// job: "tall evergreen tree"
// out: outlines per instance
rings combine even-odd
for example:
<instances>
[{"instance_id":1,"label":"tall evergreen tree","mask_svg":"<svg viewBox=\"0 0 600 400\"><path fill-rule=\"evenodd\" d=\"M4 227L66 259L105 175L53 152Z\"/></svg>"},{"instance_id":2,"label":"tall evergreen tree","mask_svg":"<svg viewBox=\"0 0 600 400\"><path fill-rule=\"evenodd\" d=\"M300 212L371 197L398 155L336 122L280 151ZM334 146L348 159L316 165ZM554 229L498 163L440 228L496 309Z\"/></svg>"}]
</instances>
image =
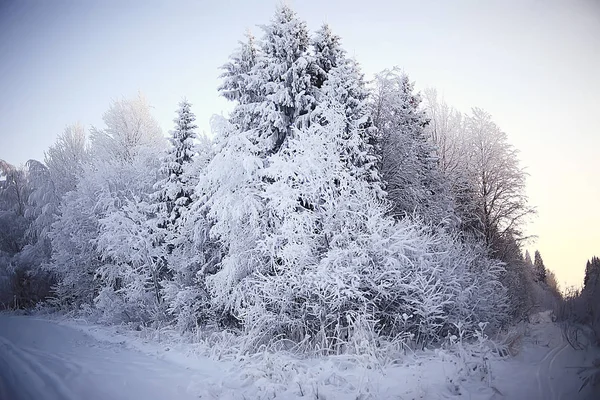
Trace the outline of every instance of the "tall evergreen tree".
<instances>
[{"instance_id":1,"label":"tall evergreen tree","mask_svg":"<svg viewBox=\"0 0 600 400\"><path fill-rule=\"evenodd\" d=\"M526 250L524 260L527 265L528 266L532 268L533 268L533 262L531 258L530 254L528 250Z\"/></svg>"},{"instance_id":2,"label":"tall evergreen tree","mask_svg":"<svg viewBox=\"0 0 600 400\"><path fill-rule=\"evenodd\" d=\"M323 24L321 28L316 32L311 42L314 55L314 67L312 72L313 76L313 83L317 88L321 88L327 79L331 70L343 64L347 61L346 53L341 46L341 41L340 37L334 34L328 24Z\"/></svg>"},{"instance_id":3,"label":"tall evergreen tree","mask_svg":"<svg viewBox=\"0 0 600 400\"><path fill-rule=\"evenodd\" d=\"M584 280L584 290L587 292L592 292L595 288L596 290L600 289L600 258L594 256L589 260L587 261L586 266Z\"/></svg>"},{"instance_id":4,"label":"tall evergreen tree","mask_svg":"<svg viewBox=\"0 0 600 400\"><path fill-rule=\"evenodd\" d=\"M350 172L358 178L368 181L376 192L379 198L384 198L384 193L379 172L379 159L375 151L376 136L378 131L373 124L370 108L368 102L368 92L358 63L353 60L344 60L338 59L338 65L328 71L326 80L323 84L319 98L320 102L315 111L317 120L330 109L339 108L338 112L343 116L344 125L342 141L345 145L341 150L340 157Z\"/></svg>"},{"instance_id":5,"label":"tall evergreen tree","mask_svg":"<svg viewBox=\"0 0 600 400\"><path fill-rule=\"evenodd\" d=\"M546 268L542 259L540 252L536 249L534 256L534 271L535 275L534 276L536 281L543 282L545 282L546 278Z\"/></svg>"},{"instance_id":6,"label":"tall evergreen tree","mask_svg":"<svg viewBox=\"0 0 600 400\"><path fill-rule=\"evenodd\" d=\"M237 103L229 121L241 132L247 132L249 140L258 145L261 154L268 155L279 151L288 137L293 135L296 128L310 125L310 114L316 103L316 87L313 86L315 65L314 58L309 52L310 41L306 23L298 18L297 14L287 5L280 5L270 23L261 27L264 33L257 47L252 36L248 34L247 39L230 57L230 61L222 67L225 71L222 75L224 81L219 90L224 97Z\"/></svg>"},{"instance_id":7,"label":"tall evergreen tree","mask_svg":"<svg viewBox=\"0 0 600 400\"><path fill-rule=\"evenodd\" d=\"M240 297L223 289L234 290L244 277L268 267L269 263L256 249L256 243L267 231L278 224L277 218L268 212L266 191L272 186L277 187L279 178L267 170L272 156L286 149L287 140L294 137L300 128L310 126L310 118L317 101L317 90L313 85L311 72L314 68L314 59L309 52L309 35L305 23L287 6L279 6L269 24L262 27L264 34L256 51L251 38L232 55L229 63L225 65L224 82L220 90L225 97L237 103L229 121L214 119L214 128L219 133L215 140L215 154L200 182L202 211L210 223L211 236L221 243L225 256L219 263L219 273L210 279L213 288L219 288L214 300L222 308L227 310ZM303 201L296 198L296 204L300 205Z\"/></svg>"},{"instance_id":8,"label":"tall evergreen tree","mask_svg":"<svg viewBox=\"0 0 600 400\"><path fill-rule=\"evenodd\" d=\"M224 82L219 87L220 94L228 100L238 103L230 115L230 121L235 124L239 129L244 130L250 129L255 126L255 122L258 117L257 113L256 104L264 98L264 94L260 92L259 81L260 83L259 74L254 70L259 52L254 36L250 32L246 32L246 41L240 41L239 46L230 57L229 61L220 68L225 71L220 75Z\"/></svg>"},{"instance_id":9,"label":"tall evergreen tree","mask_svg":"<svg viewBox=\"0 0 600 400\"><path fill-rule=\"evenodd\" d=\"M211 309L205 283L206 276L213 273L222 256L220 243L212 239L209 234L211 225L206 216L205 202L206 198L203 194L207 192L200 184L200 188L195 187L191 197L192 202L175 227L175 235L170 242L173 247L173 251L168 257L168 264L171 276L163 282L164 288L163 293L168 306L168 311L175 319L178 329L182 331L196 329L205 323L211 314ZM199 182L202 175L206 174L206 167L214 156L212 141L204 135L200 135L193 163L189 164L186 169L188 174Z\"/></svg>"},{"instance_id":10,"label":"tall evergreen tree","mask_svg":"<svg viewBox=\"0 0 600 400\"><path fill-rule=\"evenodd\" d=\"M192 201L192 195L198 179L190 173L190 165L194 162L195 150L194 141L197 137L196 133L195 116L191 109L191 104L185 99L180 102L177 116L174 120L176 128L170 132L171 137L169 139L171 146L162 162L161 172L165 177L154 185L158 191L154 194L157 204L158 227L174 231L177 223Z\"/></svg>"},{"instance_id":11,"label":"tall evergreen tree","mask_svg":"<svg viewBox=\"0 0 600 400\"><path fill-rule=\"evenodd\" d=\"M258 117L256 129L260 141L269 154L275 153L283 146L287 138L294 135L294 128L300 128L308 126L310 122L310 112L314 109L316 101L316 90L312 84L311 70L313 69L314 59L309 52L309 34L305 22L299 19L296 13L287 5L279 6L270 24L263 26L264 35L261 42L261 52L253 69L253 75L258 82L258 90L263 96L255 106Z\"/></svg>"},{"instance_id":12,"label":"tall evergreen tree","mask_svg":"<svg viewBox=\"0 0 600 400\"><path fill-rule=\"evenodd\" d=\"M375 126L380 130L377 150L381 160L381 173L393 208L392 212L399 217L416 212L429 221L440 223L452 215L452 206L449 193L443 181L441 172L438 168L434 148L427 140L425 129L429 121L424 110L420 108L421 98L419 94L414 92L414 85L405 73L396 69L384 71L376 76L374 94L372 103Z\"/></svg>"},{"instance_id":13,"label":"tall evergreen tree","mask_svg":"<svg viewBox=\"0 0 600 400\"><path fill-rule=\"evenodd\" d=\"M148 221L151 231L151 238L152 244L155 249L154 263L157 267L157 279L160 301L164 297L172 314L179 319L181 310L175 305L179 300L177 293L185 291L188 286L194 284L193 277L189 277L190 260L182 257L183 247L191 248L192 235L185 231L186 218L190 212L198 179L195 164L197 153L195 141L197 138L195 120L195 116L191 109L191 104L185 99L179 103L176 117L173 121L176 128L170 131L170 146L162 162L160 170L163 178L154 185L155 191L152 197L152 203L155 216Z\"/></svg>"},{"instance_id":14,"label":"tall evergreen tree","mask_svg":"<svg viewBox=\"0 0 600 400\"><path fill-rule=\"evenodd\" d=\"M317 120L331 107L341 107L340 111L345 118L344 139L347 146L342 150L340 156L352 173L369 181L380 197L384 196L378 168L378 160L374 147L378 130L374 127L368 102L369 92L364 81L364 76L359 65L355 60L347 58L346 51L342 48L340 37L334 34L328 24L324 24L315 34L312 40L314 59L313 77L314 86L320 89L317 93L319 104L316 108L314 115Z\"/></svg>"}]
</instances>

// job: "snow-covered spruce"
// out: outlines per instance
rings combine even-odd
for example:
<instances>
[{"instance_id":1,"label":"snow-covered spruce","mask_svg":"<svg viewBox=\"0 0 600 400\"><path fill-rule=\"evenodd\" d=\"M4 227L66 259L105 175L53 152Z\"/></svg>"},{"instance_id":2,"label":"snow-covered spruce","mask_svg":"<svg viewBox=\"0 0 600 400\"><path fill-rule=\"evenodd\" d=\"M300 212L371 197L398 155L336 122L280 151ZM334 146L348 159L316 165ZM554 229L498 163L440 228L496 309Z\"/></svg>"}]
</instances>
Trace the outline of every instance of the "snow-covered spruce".
<instances>
[{"instance_id":1,"label":"snow-covered spruce","mask_svg":"<svg viewBox=\"0 0 600 400\"><path fill-rule=\"evenodd\" d=\"M443 223L452 225L453 213L451 196L438 166L434 147L427 139L425 129L429 122L426 112L420 107L421 99L420 95L414 92L414 86L406 74L395 68L391 70L386 70L376 75L372 101L372 112L375 125L379 130L379 141L376 148L381 161L381 174L392 205L392 213L399 218L415 212L435 224Z\"/></svg>"},{"instance_id":2,"label":"snow-covered spruce","mask_svg":"<svg viewBox=\"0 0 600 400\"><path fill-rule=\"evenodd\" d=\"M329 70L326 80L319 93L319 103L313 113L313 119L323 123L328 122L322 116L332 108L339 108L344 118L344 124L339 151L339 155L351 175L359 179L368 181L379 199L386 197L378 168L380 160L376 153L375 145L378 140L378 130L373 126L368 100L369 93L363 80L363 75L356 61L348 59L338 60L338 65Z\"/></svg>"},{"instance_id":3,"label":"snow-covered spruce","mask_svg":"<svg viewBox=\"0 0 600 400\"><path fill-rule=\"evenodd\" d=\"M206 320L208 302L203 280L204 271L212 263L210 258L215 254L211 249L215 246L208 237L208 226L200 208L201 204L200 196L195 192L199 177L212 155L212 142L205 136L196 134L195 116L191 110L191 104L184 100L180 104L175 121L176 128L171 131L171 146L162 162L163 179L156 184L153 198L156 215L152 222L154 246L161 249L160 256L164 269L159 277L161 289L160 293L166 303L167 311L175 319L178 330L183 331L195 328Z\"/></svg>"}]
</instances>

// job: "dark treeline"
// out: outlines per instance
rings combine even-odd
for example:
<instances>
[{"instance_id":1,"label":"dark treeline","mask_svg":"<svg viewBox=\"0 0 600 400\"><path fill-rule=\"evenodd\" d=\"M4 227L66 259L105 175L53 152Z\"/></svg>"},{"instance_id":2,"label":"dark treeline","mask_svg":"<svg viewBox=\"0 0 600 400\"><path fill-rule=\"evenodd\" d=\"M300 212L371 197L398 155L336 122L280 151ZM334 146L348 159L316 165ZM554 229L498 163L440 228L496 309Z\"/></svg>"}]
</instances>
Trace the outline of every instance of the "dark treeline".
<instances>
[{"instance_id":1,"label":"dark treeline","mask_svg":"<svg viewBox=\"0 0 600 400\"><path fill-rule=\"evenodd\" d=\"M597 257L592 257L586 264L583 288L579 289L569 289L564 297L564 300L560 306L557 313L559 318L579 324L585 327L589 327L595 340L595 345L600 345L600 259Z\"/></svg>"}]
</instances>

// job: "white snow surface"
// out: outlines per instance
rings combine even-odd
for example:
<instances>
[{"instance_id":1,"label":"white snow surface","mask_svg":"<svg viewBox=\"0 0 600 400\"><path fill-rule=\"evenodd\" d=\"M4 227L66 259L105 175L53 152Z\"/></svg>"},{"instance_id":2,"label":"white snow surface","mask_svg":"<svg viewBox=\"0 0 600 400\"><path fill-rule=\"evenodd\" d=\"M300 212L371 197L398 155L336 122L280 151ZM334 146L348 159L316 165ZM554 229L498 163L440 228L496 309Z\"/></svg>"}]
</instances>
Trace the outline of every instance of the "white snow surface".
<instances>
[{"instance_id":1,"label":"white snow surface","mask_svg":"<svg viewBox=\"0 0 600 400\"><path fill-rule=\"evenodd\" d=\"M100 326L77 320L56 318L0 315L0 400L41 400L202 399L447 399L600 399L600 394L587 386L580 392L581 381L577 375L577 367L591 364L593 358L599 356L597 351L572 349L564 338L559 327L547 318L536 318L511 347L517 355L503 359L488 352L481 355L468 346L461 347L460 351L440 350L427 350L405 356L399 362L384 366L355 357L327 357L300 359L285 353L268 353L217 360L215 351L204 344L192 344L174 340L172 334L162 337L115 326Z\"/></svg>"}]
</instances>

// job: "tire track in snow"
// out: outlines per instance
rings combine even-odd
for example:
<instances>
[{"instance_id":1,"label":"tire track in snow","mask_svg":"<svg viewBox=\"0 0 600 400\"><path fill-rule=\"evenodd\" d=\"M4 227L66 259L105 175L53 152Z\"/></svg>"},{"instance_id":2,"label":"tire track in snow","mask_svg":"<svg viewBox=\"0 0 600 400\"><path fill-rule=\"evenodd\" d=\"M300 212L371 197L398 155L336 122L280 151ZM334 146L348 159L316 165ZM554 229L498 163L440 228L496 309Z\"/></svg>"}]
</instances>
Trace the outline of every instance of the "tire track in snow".
<instances>
[{"instance_id":1,"label":"tire track in snow","mask_svg":"<svg viewBox=\"0 0 600 400\"><path fill-rule=\"evenodd\" d=\"M63 380L67 381L88 372L88 370L78 363L69 358L66 358L52 353L29 347L23 347L19 346L20 350L28 354L37 360L38 364L43 365L45 369L53 371L64 371L61 373L56 375Z\"/></svg>"},{"instance_id":2,"label":"tire track in snow","mask_svg":"<svg viewBox=\"0 0 600 400\"><path fill-rule=\"evenodd\" d=\"M560 346L555 347L548 352L538 364L536 372L536 376L538 384L538 389L542 399L552 400L556 398L554 388L552 384L552 380L550 378L550 374L552 366L558 355L566 346L563 340ZM542 376L545 376L545 386L542 380Z\"/></svg>"},{"instance_id":3,"label":"tire track in snow","mask_svg":"<svg viewBox=\"0 0 600 400\"><path fill-rule=\"evenodd\" d=\"M551 395L551 399L557 399L561 398L557 395L555 388L556 389L554 382L556 382L556 379L552 379L551 373L554 369L554 364L557 359L562 352L567 348L567 344L563 342L561 345L552 357L548 365L547 372L547 382L550 389Z\"/></svg>"},{"instance_id":4,"label":"tire track in snow","mask_svg":"<svg viewBox=\"0 0 600 400\"><path fill-rule=\"evenodd\" d=\"M6 399L21 400L36 400L40 399L57 400L77 400L73 394L62 382L60 377L37 361L34 356L24 351L5 338L0 337L0 369L3 373L2 380L0 380L0 392Z\"/></svg>"},{"instance_id":5,"label":"tire track in snow","mask_svg":"<svg viewBox=\"0 0 600 400\"><path fill-rule=\"evenodd\" d=\"M567 343L563 343L561 347L557 353L554 356L550 362L549 366L549 370L553 370L555 361L559 358L559 355L565 351L568 347ZM549 379L549 383L551 386L552 393L554 397L552 398L560 399L558 400L562 399L562 392L557 394L555 390L556 386L556 385L551 384L557 380L550 380L550 376Z\"/></svg>"}]
</instances>

